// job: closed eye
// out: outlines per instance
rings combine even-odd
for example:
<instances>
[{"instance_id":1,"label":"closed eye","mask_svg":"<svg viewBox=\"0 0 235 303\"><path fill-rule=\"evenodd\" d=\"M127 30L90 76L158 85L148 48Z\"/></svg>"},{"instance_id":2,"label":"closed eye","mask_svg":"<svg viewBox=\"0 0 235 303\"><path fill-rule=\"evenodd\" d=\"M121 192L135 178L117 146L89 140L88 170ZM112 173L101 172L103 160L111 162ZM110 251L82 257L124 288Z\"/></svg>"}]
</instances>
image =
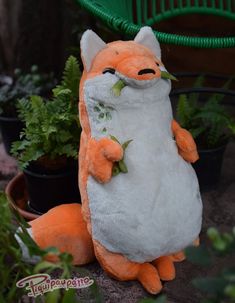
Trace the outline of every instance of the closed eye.
<instances>
[{"instance_id":1,"label":"closed eye","mask_svg":"<svg viewBox=\"0 0 235 303\"><path fill-rule=\"evenodd\" d=\"M109 68L105 68L102 73L104 74L107 73L115 74L115 69L108 67Z\"/></svg>"}]
</instances>

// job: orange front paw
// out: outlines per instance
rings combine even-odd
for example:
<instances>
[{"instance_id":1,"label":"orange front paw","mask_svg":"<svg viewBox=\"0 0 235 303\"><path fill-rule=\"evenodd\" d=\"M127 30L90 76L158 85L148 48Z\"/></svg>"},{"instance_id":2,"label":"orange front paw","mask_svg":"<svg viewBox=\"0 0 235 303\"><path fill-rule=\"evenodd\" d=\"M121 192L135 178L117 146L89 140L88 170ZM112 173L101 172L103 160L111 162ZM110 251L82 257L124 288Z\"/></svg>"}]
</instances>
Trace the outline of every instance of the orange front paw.
<instances>
[{"instance_id":1,"label":"orange front paw","mask_svg":"<svg viewBox=\"0 0 235 303\"><path fill-rule=\"evenodd\" d=\"M196 162L199 158L198 152L197 151L197 147L193 138L190 132L185 129L181 128L179 124L174 120L173 120L172 124L172 128L176 143L178 147L178 151L179 153L183 158L185 160L192 163Z\"/></svg>"},{"instance_id":2,"label":"orange front paw","mask_svg":"<svg viewBox=\"0 0 235 303\"><path fill-rule=\"evenodd\" d=\"M120 144L112 140L107 138L103 138L98 141L92 138L89 142L88 147L88 155L89 167L88 165L89 172L98 182L105 183L109 182L112 176L113 163L122 159L123 155L123 150Z\"/></svg>"}]
</instances>

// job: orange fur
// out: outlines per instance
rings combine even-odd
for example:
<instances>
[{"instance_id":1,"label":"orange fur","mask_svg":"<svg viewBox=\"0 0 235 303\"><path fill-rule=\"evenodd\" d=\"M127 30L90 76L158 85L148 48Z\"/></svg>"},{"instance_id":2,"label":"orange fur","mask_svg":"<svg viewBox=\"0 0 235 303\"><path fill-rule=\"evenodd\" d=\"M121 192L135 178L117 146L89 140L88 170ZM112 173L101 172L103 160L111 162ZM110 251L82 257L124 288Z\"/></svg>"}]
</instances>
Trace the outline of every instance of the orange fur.
<instances>
[{"instance_id":1,"label":"orange fur","mask_svg":"<svg viewBox=\"0 0 235 303\"><path fill-rule=\"evenodd\" d=\"M191 163L192 163L196 162L199 158L198 152L197 151L197 147L193 138L189 131L180 127L180 126L174 119L172 122L172 129L178 148L179 154L187 161Z\"/></svg>"},{"instance_id":2,"label":"orange fur","mask_svg":"<svg viewBox=\"0 0 235 303\"><path fill-rule=\"evenodd\" d=\"M159 276L160 276L161 280L165 281L169 281L174 279L175 277L175 268L173 262L173 260L168 256L163 256L159 258L158 258L151 263L157 268Z\"/></svg>"},{"instance_id":3,"label":"orange fur","mask_svg":"<svg viewBox=\"0 0 235 303\"><path fill-rule=\"evenodd\" d=\"M120 254L112 253L105 249L98 241L94 240L95 253L98 260L101 265L110 276L120 281L137 280L144 286L147 291L153 294L156 294L160 292L162 288L162 285L157 271L154 266L149 263L144 263L142 264L134 262L129 261L127 258Z\"/></svg>"},{"instance_id":4,"label":"orange fur","mask_svg":"<svg viewBox=\"0 0 235 303\"><path fill-rule=\"evenodd\" d=\"M82 130L79 155L79 184L82 200L82 207L76 204L64 205L55 208L37 220L30 222L32 229L34 238L41 248L45 248L49 246L56 246L62 251L67 251L73 255L75 264L84 264L90 262L94 259L94 254L106 272L111 276L121 281L130 280L138 280L150 293L155 294L161 291L162 287L160 279L165 280L170 280L174 278L175 272L173 261L178 261L183 259L182 252L168 257L164 256L155 260L151 263L146 263L140 264L129 260L121 254L112 253L102 246L99 242L92 238L92 230L88 196L86 187L89 175L91 175L99 182L105 183L110 180L114 161L120 160L123 156L123 151L121 146L114 141L108 138L97 140L91 137L91 131L87 111L84 100L84 94L83 87L86 80L101 74L104 69L108 67L115 69L127 77L139 80L149 80L160 77L161 73L158 65L162 65L161 61L147 48L132 41L126 42L118 41L107 44L107 47L98 53L93 61L90 72L84 71L80 84L79 111L80 119ZM175 137L179 149L179 153L186 161L195 162L198 158L195 144L190 133L180 127L178 123L173 120L172 125L172 131ZM147 67L154 70L155 74L152 73L148 74L138 75L138 71ZM55 257L51 258L56 261Z\"/></svg>"},{"instance_id":5,"label":"orange fur","mask_svg":"<svg viewBox=\"0 0 235 303\"><path fill-rule=\"evenodd\" d=\"M123 157L123 151L121 145L114 141L110 139L106 138L102 138L101 140L97 141L91 138L88 143L87 151L87 155L89 160L88 169L89 172L98 182L105 183L110 181L112 174L113 162L118 161Z\"/></svg>"},{"instance_id":6,"label":"orange fur","mask_svg":"<svg viewBox=\"0 0 235 303\"><path fill-rule=\"evenodd\" d=\"M62 252L68 252L74 256L73 263L81 265L86 264L94 260L93 244L89 233L88 233L86 224L81 213L81 205L76 203L77 204L66 204L58 206L50 210L45 214L36 220L30 222L31 228L32 226L33 237L37 244L43 249L50 247L57 247ZM51 261L57 261L57 257L51 255L47 258Z\"/></svg>"}]
</instances>

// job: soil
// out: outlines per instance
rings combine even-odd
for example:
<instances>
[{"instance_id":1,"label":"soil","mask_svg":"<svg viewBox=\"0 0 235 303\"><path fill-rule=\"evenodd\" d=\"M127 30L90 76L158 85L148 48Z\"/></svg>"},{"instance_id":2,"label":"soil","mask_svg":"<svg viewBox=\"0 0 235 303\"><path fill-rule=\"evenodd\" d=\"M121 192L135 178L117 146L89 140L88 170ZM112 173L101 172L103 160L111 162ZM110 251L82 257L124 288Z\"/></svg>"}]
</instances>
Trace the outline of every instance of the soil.
<instances>
[{"instance_id":1,"label":"soil","mask_svg":"<svg viewBox=\"0 0 235 303\"><path fill-rule=\"evenodd\" d=\"M221 180L217 187L210 191L201 193L204 207L203 220L203 225L200 240L203 244L206 240L205 234L208 227L215 226L221 231L230 231L235 224L235 142L231 141L228 145L225 155L222 172ZM196 277L212 275L223 267L228 267L235 263L235 259L227 258L222 260L218 259L212 268L205 268L196 266L187 261L176 264L176 280L164 283L163 293L167 294L168 303L198 303L204 296L192 286L190 281ZM136 303L141 299L147 297L156 298L146 293L140 284L136 281L130 282L119 282L108 277L101 268L99 264L96 262L85 267L92 275L96 280L105 303ZM5 187L8 180L17 172L17 168L15 160L7 156L4 152L2 146L0 146L0 189ZM87 298L89 289L85 289L79 292L79 298L84 299L80 302L95 302Z\"/></svg>"}]
</instances>

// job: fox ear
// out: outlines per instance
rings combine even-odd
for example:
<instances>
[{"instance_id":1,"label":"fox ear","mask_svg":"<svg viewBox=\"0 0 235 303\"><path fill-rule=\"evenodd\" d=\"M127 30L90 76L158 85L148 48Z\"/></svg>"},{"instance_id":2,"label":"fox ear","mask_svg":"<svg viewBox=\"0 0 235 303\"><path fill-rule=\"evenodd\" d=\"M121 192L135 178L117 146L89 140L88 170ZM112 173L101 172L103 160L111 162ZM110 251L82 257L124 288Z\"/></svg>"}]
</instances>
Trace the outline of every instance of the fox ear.
<instances>
[{"instance_id":1,"label":"fox ear","mask_svg":"<svg viewBox=\"0 0 235 303\"><path fill-rule=\"evenodd\" d=\"M152 30L151 27L145 26L146 27L142 27L136 36L134 40L135 42L143 45L150 49L160 60L161 58L161 51L159 43Z\"/></svg>"},{"instance_id":2,"label":"fox ear","mask_svg":"<svg viewBox=\"0 0 235 303\"><path fill-rule=\"evenodd\" d=\"M82 36L80 43L81 51L81 55L84 67L87 70L85 71L89 71L91 67L92 62L94 58L97 54L100 51L104 48L106 47L106 43L95 33L91 30L86 30Z\"/></svg>"}]
</instances>

